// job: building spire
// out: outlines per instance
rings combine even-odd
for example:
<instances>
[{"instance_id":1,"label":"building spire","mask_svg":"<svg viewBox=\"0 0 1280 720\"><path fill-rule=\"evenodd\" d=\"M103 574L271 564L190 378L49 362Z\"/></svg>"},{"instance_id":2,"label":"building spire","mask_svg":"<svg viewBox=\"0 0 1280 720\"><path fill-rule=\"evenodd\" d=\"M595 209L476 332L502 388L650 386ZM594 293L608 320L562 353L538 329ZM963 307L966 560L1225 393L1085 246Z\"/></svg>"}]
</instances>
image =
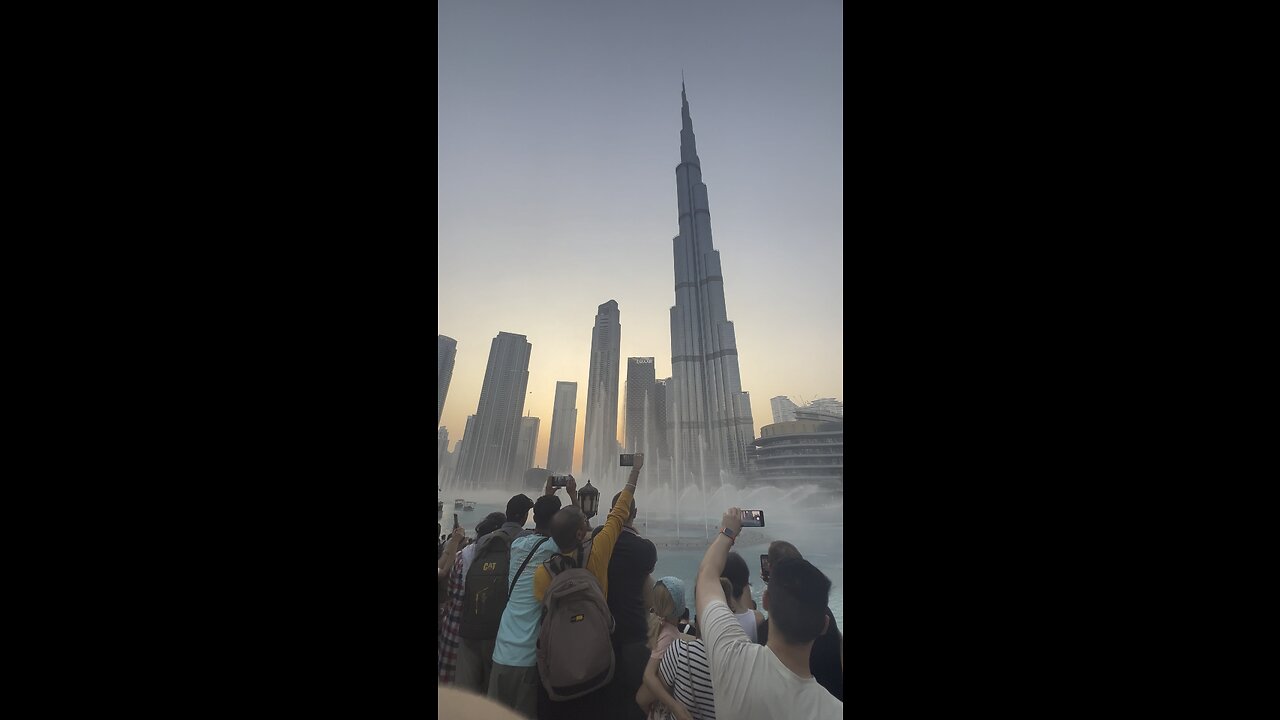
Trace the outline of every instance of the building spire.
<instances>
[{"instance_id":1,"label":"building spire","mask_svg":"<svg viewBox=\"0 0 1280 720\"><path fill-rule=\"evenodd\" d=\"M681 156L682 162L691 162L698 163L693 127L685 87L682 69L682 118L681 141Z\"/></svg>"}]
</instances>

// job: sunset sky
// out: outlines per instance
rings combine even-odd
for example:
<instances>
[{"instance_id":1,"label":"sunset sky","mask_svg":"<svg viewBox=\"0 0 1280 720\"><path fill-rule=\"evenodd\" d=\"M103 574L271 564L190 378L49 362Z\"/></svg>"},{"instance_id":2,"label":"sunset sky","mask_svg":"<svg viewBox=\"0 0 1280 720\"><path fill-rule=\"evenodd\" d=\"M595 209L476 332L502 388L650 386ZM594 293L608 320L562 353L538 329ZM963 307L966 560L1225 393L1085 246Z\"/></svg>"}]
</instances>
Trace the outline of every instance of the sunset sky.
<instances>
[{"instance_id":1,"label":"sunset sky","mask_svg":"<svg viewBox=\"0 0 1280 720\"><path fill-rule=\"evenodd\" d=\"M653 356L658 379L671 376L669 310L675 302L672 239L678 233L675 170L679 160L680 86L683 69L710 207L714 246L720 251L728 317L735 324L743 389L751 395L755 431L772 422L770 397L846 399L843 388L843 16L840 2L537 2L444 0L439 4L438 139L438 333L458 340L455 367L442 418L454 447L477 406L491 342L499 331L525 335L532 345L526 413L542 418L534 464L545 467L556 381L578 382L575 472L581 467L591 333L598 304L616 299L622 320L619 397L625 397L626 357Z\"/></svg>"}]
</instances>

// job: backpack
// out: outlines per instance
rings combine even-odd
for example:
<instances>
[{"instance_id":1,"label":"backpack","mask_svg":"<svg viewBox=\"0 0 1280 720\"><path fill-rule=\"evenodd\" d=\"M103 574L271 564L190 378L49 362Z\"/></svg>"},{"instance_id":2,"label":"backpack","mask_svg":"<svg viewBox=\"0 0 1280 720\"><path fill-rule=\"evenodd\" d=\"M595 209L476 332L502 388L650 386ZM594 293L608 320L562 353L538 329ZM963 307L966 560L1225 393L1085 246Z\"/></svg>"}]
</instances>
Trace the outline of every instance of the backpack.
<instances>
[{"instance_id":1,"label":"backpack","mask_svg":"<svg viewBox=\"0 0 1280 720\"><path fill-rule=\"evenodd\" d=\"M615 660L611 639L615 624L599 580L585 568L591 545L590 541L583 546L581 564L568 556L557 553L543 563L553 578L544 595L542 620L537 643L537 665L541 681L552 701L566 701L583 696L609 684L614 676Z\"/></svg>"},{"instance_id":2,"label":"backpack","mask_svg":"<svg viewBox=\"0 0 1280 720\"><path fill-rule=\"evenodd\" d=\"M512 538L505 532L497 530L482 538L476 545L476 551L467 573L459 636L466 639L492 639L496 637L508 595L506 583L509 569L510 549Z\"/></svg>"}]
</instances>

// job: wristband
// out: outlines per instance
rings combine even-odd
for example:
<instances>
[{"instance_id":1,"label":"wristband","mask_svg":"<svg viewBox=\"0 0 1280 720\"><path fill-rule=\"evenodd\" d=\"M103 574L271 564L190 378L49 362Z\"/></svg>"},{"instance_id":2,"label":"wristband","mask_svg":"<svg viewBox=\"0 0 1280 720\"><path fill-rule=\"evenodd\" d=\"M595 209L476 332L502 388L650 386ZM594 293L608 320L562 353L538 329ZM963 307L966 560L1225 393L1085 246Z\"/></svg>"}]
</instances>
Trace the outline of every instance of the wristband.
<instances>
[{"instance_id":1,"label":"wristband","mask_svg":"<svg viewBox=\"0 0 1280 720\"><path fill-rule=\"evenodd\" d=\"M732 530L726 527L721 529L720 533L730 539L731 545L736 544L736 539L734 534Z\"/></svg>"}]
</instances>

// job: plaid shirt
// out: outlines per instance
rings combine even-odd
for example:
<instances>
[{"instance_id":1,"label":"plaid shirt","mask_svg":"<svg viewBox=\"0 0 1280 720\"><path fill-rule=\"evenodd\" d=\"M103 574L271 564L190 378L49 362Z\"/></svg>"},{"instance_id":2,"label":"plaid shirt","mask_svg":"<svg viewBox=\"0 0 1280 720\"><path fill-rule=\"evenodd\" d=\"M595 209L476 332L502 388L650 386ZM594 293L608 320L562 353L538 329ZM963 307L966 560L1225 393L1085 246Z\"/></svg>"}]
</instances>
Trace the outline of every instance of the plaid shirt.
<instances>
[{"instance_id":1,"label":"plaid shirt","mask_svg":"<svg viewBox=\"0 0 1280 720\"><path fill-rule=\"evenodd\" d=\"M446 599L439 619L440 635L438 646L438 683L447 685L452 684L454 679L459 641L459 633L464 602L464 580L462 574L463 561L459 550L450 575Z\"/></svg>"}]
</instances>

